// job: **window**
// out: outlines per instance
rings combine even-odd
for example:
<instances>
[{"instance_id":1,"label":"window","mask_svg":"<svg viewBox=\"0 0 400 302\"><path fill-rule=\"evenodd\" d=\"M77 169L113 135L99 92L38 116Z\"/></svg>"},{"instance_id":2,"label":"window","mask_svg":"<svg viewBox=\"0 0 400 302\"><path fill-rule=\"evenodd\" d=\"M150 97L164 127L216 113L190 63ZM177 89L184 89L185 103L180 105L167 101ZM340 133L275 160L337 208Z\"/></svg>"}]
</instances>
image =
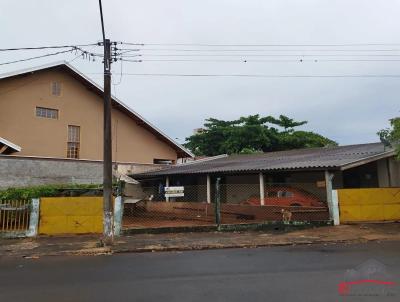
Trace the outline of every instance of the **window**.
<instances>
[{"instance_id":1,"label":"window","mask_svg":"<svg viewBox=\"0 0 400 302\"><path fill-rule=\"evenodd\" d=\"M56 81L55 81L51 83L51 94L54 96L61 96L61 83Z\"/></svg>"},{"instance_id":2,"label":"window","mask_svg":"<svg viewBox=\"0 0 400 302\"><path fill-rule=\"evenodd\" d=\"M54 109L41 107L36 107L36 116L39 117L54 119L58 119L58 109Z\"/></svg>"},{"instance_id":3,"label":"window","mask_svg":"<svg viewBox=\"0 0 400 302\"><path fill-rule=\"evenodd\" d=\"M156 164L173 164L173 160L165 159L153 159L153 163Z\"/></svg>"},{"instance_id":4,"label":"window","mask_svg":"<svg viewBox=\"0 0 400 302\"><path fill-rule=\"evenodd\" d=\"M67 152L67 158L73 158L77 159L79 158L80 144L80 127L78 126L69 125L68 128L68 133Z\"/></svg>"}]
</instances>

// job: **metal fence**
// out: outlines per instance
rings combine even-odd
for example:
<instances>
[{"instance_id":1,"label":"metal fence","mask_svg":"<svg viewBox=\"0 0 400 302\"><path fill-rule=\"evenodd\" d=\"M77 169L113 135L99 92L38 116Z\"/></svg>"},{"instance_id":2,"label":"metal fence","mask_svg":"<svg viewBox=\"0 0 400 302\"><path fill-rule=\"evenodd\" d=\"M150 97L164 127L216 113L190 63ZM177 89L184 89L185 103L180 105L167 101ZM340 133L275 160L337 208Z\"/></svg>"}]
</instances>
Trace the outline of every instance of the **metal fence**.
<instances>
[{"instance_id":1,"label":"metal fence","mask_svg":"<svg viewBox=\"0 0 400 302\"><path fill-rule=\"evenodd\" d=\"M166 198L163 187L161 186L145 187L141 188L141 194L124 198L124 205L123 228L147 228L193 226L198 226L222 224L245 224L262 223L274 221L280 222L307 221L329 221L329 215L326 200L326 189L319 187L314 183L268 184L264 185L264 198L260 199L260 186L256 184L223 184L212 186L209 194L212 198L207 203L207 185L196 185L184 186L184 196Z\"/></svg>"},{"instance_id":2,"label":"metal fence","mask_svg":"<svg viewBox=\"0 0 400 302\"><path fill-rule=\"evenodd\" d=\"M30 209L31 200L4 200L0 202L0 233L19 232L23 232L29 229Z\"/></svg>"}]
</instances>

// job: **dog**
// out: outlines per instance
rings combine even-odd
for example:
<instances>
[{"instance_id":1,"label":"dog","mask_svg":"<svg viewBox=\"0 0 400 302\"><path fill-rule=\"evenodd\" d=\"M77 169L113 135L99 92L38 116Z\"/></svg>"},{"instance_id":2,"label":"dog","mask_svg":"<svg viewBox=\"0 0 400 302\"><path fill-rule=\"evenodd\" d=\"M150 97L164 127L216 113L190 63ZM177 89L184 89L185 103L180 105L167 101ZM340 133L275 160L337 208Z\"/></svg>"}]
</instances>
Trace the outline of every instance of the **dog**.
<instances>
[{"instance_id":1,"label":"dog","mask_svg":"<svg viewBox=\"0 0 400 302\"><path fill-rule=\"evenodd\" d=\"M292 212L288 211L290 210L285 209L281 209L282 217L283 222L285 223L289 223L291 220L292 216Z\"/></svg>"}]
</instances>

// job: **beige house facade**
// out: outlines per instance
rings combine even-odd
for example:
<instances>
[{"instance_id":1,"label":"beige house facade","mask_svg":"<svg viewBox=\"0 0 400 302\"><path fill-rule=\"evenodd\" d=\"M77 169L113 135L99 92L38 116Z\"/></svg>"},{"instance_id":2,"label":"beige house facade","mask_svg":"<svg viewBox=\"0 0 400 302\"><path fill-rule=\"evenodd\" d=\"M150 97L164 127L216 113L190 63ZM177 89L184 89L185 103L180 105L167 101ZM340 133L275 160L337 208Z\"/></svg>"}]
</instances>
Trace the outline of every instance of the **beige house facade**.
<instances>
[{"instance_id":1,"label":"beige house facade","mask_svg":"<svg viewBox=\"0 0 400 302\"><path fill-rule=\"evenodd\" d=\"M66 62L62 62L0 76L0 137L4 143L1 147L0 153L18 156L45 157L51 158L87 160L102 160L103 154L103 93L102 89ZM112 143L113 161L123 163L157 164L164 163L174 163L180 158L193 157L189 151L177 143L119 100L113 97L112 125Z\"/></svg>"}]
</instances>

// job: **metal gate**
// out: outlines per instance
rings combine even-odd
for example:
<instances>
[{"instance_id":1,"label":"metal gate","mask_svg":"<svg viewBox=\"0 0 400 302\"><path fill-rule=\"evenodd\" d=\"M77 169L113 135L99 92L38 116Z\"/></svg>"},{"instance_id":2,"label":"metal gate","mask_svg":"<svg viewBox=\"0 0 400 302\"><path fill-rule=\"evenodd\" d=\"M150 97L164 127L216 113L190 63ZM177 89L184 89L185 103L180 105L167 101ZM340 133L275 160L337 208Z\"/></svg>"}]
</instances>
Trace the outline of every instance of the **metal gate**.
<instances>
[{"instance_id":1,"label":"metal gate","mask_svg":"<svg viewBox=\"0 0 400 302\"><path fill-rule=\"evenodd\" d=\"M39 234L45 234L49 235L60 234L74 234L97 233L102 233L103 229L103 201L102 197L50 197L48 198L41 198L40 207Z\"/></svg>"},{"instance_id":2,"label":"metal gate","mask_svg":"<svg viewBox=\"0 0 400 302\"><path fill-rule=\"evenodd\" d=\"M13 234L24 233L28 230L29 226L30 212L30 200L2 200L0 203L0 234Z\"/></svg>"},{"instance_id":3,"label":"metal gate","mask_svg":"<svg viewBox=\"0 0 400 302\"><path fill-rule=\"evenodd\" d=\"M338 192L340 215L340 221L343 223L349 222L374 221L395 221L400 220L400 188L370 188L366 189L343 189L337 190Z\"/></svg>"}]
</instances>

